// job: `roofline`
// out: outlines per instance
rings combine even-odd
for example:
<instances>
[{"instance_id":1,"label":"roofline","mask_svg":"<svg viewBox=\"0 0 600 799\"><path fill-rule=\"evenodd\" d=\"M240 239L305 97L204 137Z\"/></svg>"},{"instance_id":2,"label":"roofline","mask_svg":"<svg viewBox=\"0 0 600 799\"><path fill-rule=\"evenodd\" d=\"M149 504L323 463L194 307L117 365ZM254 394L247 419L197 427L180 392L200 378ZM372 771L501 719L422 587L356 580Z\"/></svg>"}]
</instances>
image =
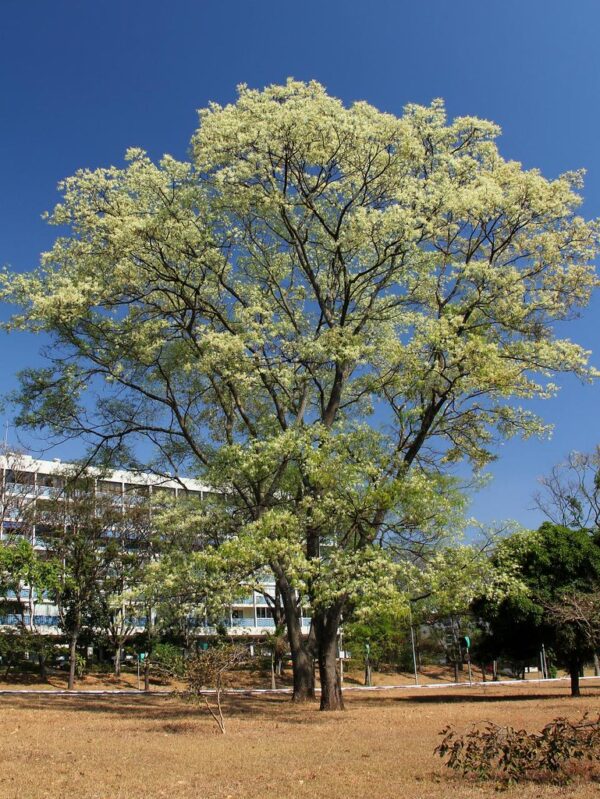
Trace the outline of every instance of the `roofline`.
<instances>
[{"instance_id":1,"label":"roofline","mask_svg":"<svg viewBox=\"0 0 600 799\"><path fill-rule=\"evenodd\" d=\"M197 491L212 491L210 487L195 479L183 477L165 477L149 472L141 472L116 469L109 469L105 471L96 467L89 467L84 471L96 477L109 482L122 482L140 485L148 485L192 490ZM50 460L38 459L26 454L15 452L0 454L0 468L19 470L29 473L54 474L59 474L76 465L72 463L57 458Z\"/></svg>"}]
</instances>

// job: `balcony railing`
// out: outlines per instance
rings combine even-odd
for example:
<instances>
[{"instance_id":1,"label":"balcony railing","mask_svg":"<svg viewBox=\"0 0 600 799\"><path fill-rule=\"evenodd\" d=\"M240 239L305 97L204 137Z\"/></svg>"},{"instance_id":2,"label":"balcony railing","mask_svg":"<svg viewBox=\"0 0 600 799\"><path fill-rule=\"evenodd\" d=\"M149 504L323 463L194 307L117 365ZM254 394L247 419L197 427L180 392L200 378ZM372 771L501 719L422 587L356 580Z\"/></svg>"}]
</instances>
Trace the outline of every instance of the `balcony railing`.
<instances>
[{"instance_id":1,"label":"balcony railing","mask_svg":"<svg viewBox=\"0 0 600 799\"><path fill-rule=\"evenodd\" d=\"M21 623L22 618L20 615L12 614L8 614L0 617L0 626L9 625L13 626ZM29 616L27 615L24 619L25 624L29 624Z\"/></svg>"},{"instance_id":2,"label":"balcony railing","mask_svg":"<svg viewBox=\"0 0 600 799\"><path fill-rule=\"evenodd\" d=\"M60 622L59 616L49 615L34 615L34 625L40 627L58 627ZM0 617L0 626L15 626L20 624L22 619L20 615L14 614L8 614ZM23 618L24 624L29 625L30 621L30 617L27 613Z\"/></svg>"},{"instance_id":3,"label":"balcony railing","mask_svg":"<svg viewBox=\"0 0 600 799\"><path fill-rule=\"evenodd\" d=\"M226 626L235 627L252 627L256 626L253 618L244 617L242 618L233 618L230 622L226 622Z\"/></svg>"},{"instance_id":4,"label":"balcony railing","mask_svg":"<svg viewBox=\"0 0 600 799\"><path fill-rule=\"evenodd\" d=\"M14 590L8 590L6 593L6 598L9 600L15 600L19 598L23 600L29 598L29 593L30 589L26 588L22 588L20 592L20 598Z\"/></svg>"},{"instance_id":5,"label":"balcony railing","mask_svg":"<svg viewBox=\"0 0 600 799\"><path fill-rule=\"evenodd\" d=\"M58 627L60 622L59 616L45 615L34 615L34 623L38 626Z\"/></svg>"},{"instance_id":6,"label":"balcony railing","mask_svg":"<svg viewBox=\"0 0 600 799\"><path fill-rule=\"evenodd\" d=\"M273 618L256 618L256 626L260 628L275 628L275 622Z\"/></svg>"}]
</instances>

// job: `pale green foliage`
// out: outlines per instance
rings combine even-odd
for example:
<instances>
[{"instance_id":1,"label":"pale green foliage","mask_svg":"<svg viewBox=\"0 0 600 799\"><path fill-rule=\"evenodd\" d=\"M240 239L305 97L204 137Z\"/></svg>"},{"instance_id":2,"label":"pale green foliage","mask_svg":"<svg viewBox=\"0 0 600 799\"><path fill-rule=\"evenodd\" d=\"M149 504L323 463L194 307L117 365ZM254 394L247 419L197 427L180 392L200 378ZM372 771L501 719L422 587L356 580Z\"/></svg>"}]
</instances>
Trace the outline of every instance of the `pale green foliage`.
<instances>
[{"instance_id":1,"label":"pale green foliage","mask_svg":"<svg viewBox=\"0 0 600 799\"><path fill-rule=\"evenodd\" d=\"M422 618L433 621L467 613L475 598L484 597L493 604L498 604L506 598L527 594L527 588L520 578L519 569L514 558L507 555L492 562L487 552L472 545L460 545L444 548L433 554L422 569L407 563L400 565L400 584L412 599L421 599L418 612Z\"/></svg>"},{"instance_id":2,"label":"pale green foliage","mask_svg":"<svg viewBox=\"0 0 600 799\"><path fill-rule=\"evenodd\" d=\"M62 183L64 198L49 220L65 229L34 274L5 274L2 297L24 308L11 327L50 332L55 344L50 369L24 373L20 423L87 438L105 456L129 456L123 442L141 435L152 440L159 461L198 472L225 496L230 531L240 535L238 546L303 591L314 605L360 603L389 572L373 548L385 541L411 551L444 536L460 509L455 485L435 468L464 459L479 467L491 460L496 438L543 433L543 423L515 401L553 395L555 373L570 372L586 380L595 375L584 348L554 335L553 322L570 318L586 303L596 282L592 266L598 243L598 224L578 217L580 172L550 180L498 154L496 125L470 116L448 121L441 100L428 107L408 106L400 119L359 101L347 109L317 84L291 81L258 92L242 85L236 103L202 110L189 164L166 156L155 165L142 150L129 150L125 167L82 171Z\"/></svg>"}]
</instances>

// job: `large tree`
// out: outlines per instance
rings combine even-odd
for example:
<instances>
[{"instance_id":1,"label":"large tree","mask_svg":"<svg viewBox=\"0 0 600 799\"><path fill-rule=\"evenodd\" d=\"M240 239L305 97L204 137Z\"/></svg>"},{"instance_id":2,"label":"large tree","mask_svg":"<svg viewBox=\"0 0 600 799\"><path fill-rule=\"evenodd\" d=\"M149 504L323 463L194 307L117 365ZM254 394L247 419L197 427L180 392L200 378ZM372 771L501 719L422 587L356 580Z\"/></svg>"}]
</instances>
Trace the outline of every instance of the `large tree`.
<instances>
[{"instance_id":1,"label":"large tree","mask_svg":"<svg viewBox=\"0 0 600 799\"><path fill-rule=\"evenodd\" d=\"M495 438L542 431L543 425L517 401L553 395L552 375L567 371L588 378L587 353L569 340L556 338L553 325L586 304L596 280L591 264L598 244L598 225L578 217L580 173L568 173L552 181L501 157L495 143L498 126L470 116L448 121L441 100L428 107L409 105L399 119L360 101L347 108L317 84L292 82L258 91L241 86L236 103L202 110L189 163L166 156L156 164L140 149L129 150L125 167L82 171L62 183L64 198L49 218L62 232L34 274L6 274L2 297L24 308L9 325L51 335L48 367L23 372L19 424L88 439L95 455L132 462L127 442L144 437L155 445L156 467L199 474L227 498L229 527L274 572L285 615L293 662L295 698L312 695L312 655L318 658L324 709L343 705L335 668L339 620L369 595L380 595L389 578L379 546L386 538L411 551L434 539L449 510L443 469L464 459L480 467L492 458ZM307 642L301 635L302 606L313 609L312 633Z\"/></svg>"}]
</instances>

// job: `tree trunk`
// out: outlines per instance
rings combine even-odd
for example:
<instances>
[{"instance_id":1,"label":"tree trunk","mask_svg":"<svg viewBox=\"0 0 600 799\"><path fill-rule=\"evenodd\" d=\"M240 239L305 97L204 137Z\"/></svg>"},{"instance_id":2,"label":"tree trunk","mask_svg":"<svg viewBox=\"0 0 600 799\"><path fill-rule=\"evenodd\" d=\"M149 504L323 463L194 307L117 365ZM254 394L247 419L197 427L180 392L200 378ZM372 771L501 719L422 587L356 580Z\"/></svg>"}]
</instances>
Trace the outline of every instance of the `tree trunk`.
<instances>
[{"instance_id":1,"label":"tree trunk","mask_svg":"<svg viewBox=\"0 0 600 799\"><path fill-rule=\"evenodd\" d=\"M600 663L599 658L597 653L595 653L593 657L594 667L594 674L596 677L600 676Z\"/></svg>"},{"instance_id":2,"label":"tree trunk","mask_svg":"<svg viewBox=\"0 0 600 799\"><path fill-rule=\"evenodd\" d=\"M572 662L569 668L571 684L571 697L578 697L581 695L580 690L580 676L581 662Z\"/></svg>"},{"instance_id":3,"label":"tree trunk","mask_svg":"<svg viewBox=\"0 0 600 799\"><path fill-rule=\"evenodd\" d=\"M114 677L120 677L121 673L121 647L119 644L116 648L114 658Z\"/></svg>"},{"instance_id":4,"label":"tree trunk","mask_svg":"<svg viewBox=\"0 0 600 799\"><path fill-rule=\"evenodd\" d=\"M301 702L315 699L314 663L314 659L305 642L301 641L295 645L291 642L290 636L290 645L292 658L293 678L293 694L292 699L296 702Z\"/></svg>"},{"instance_id":5,"label":"tree trunk","mask_svg":"<svg viewBox=\"0 0 600 799\"><path fill-rule=\"evenodd\" d=\"M6 669L4 673L4 678L5 680L8 676L13 665L14 661L14 655L10 652L7 657L7 665Z\"/></svg>"},{"instance_id":6,"label":"tree trunk","mask_svg":"<svg viewBox=\"0 0 600 799\"><path fill-rule=\"evenodd\" d=\"M46 656L45 651L41 650L38 654L39 677L42 681L46 681L47 677L46 662Z\"/></svg>"},{"instance_id":7,"label":"tree trunk","mask_svg":"<svg viewBox=\"0 0 600 799\"><path fill-rule=\"evenodd\" d=\"M339 603L326 611L317 611L314 616L313 621L315 628L317 645L319 673L321 688L321 695L320 710L344 710L344 705L337 654L337 638L341 615L341 607Z\"/></svg>"},{"instance_id":8,"label":"tree trunk","mask_svg":"<svg viewBox=\"0 0 600 799\"><path fill-rule=\"evenodd\" d=\"M150 692L150 669L149 658L153 649L155 629L154 626L154 620L152 614L152 606L148 605L146 609L146 650L144 662L144 692Z\"/></svg>"},{"instance_id":9,"label":"tree trunk","mask_svg":"<svg viewBox=\"0 0 600 799\"><path fill-rule=\"evenodd\" d=\"M276 691L275 663L274 652L272 650L271 655L271 689Z\"/></svg>"},{"instance_id":10,"label":"tree trunk","mask_svg":"<svg viewBox=\"0 0 600 799\"><path fill-rule=\"evenodd\" d=\"M68 690L74 690L76 667L77 649L77 645L79 630L72 632L71 637L69 653L69 667Z\"/></svg>"},{"instance_id":11,"label":"tree trunk","mask_svg":"<svg viewBox=\"0 0 600 799\"><path fill-rule=\"evenodd\" d=\"M293 676L293 701L300 702L315 699L314 668L314 661L311 642L303 637L302 633L300 612L294 589L290 587L288 581L283 575L276 572L278 587L280 591L284 609L286 625L292 660Z\"/></svg>"}]
</instances>

